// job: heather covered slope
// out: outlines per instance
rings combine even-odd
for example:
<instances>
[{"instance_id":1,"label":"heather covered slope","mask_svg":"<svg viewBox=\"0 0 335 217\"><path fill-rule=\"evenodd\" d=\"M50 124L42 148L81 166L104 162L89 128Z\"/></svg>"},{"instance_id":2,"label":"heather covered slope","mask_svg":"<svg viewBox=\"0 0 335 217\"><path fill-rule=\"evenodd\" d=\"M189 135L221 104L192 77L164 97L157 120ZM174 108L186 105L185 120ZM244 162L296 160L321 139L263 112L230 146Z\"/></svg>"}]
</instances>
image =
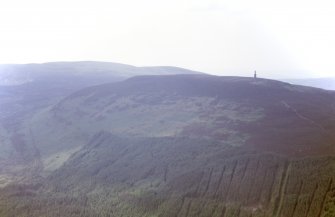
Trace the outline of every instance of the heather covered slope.
<instances>
[{"instance_id":1,"label":"heather covered slope","mask_svg":"<svg viewBox=\"0 0 335 217\"><path fill-rule=\"evenodd\" d=\"M34 136L33 141L43 157L47 157L84 144L95 134L103 130L117 135L154 137L175 136L184 136L194 138L209 138L217 141L225 146L244 146L291 156L302 156L332 154L335 150L334 144L335 116L334 104L335 100L333 93L319 89L296 86L272 80L231 77L223 77L200 75L182 75L178 76L146 76L132 78L123 82L92 87L77 92L67 97L60 102L36 116L30 124L29 129ZM43 142L48 138L48 143Z\"/></svg>"},{"instance_id":2,"label":"heather covered slope","mask_svg":"<svg viewBox=\"0 0 335 217\"><path fill-rule=\"evenodd\" d=\"M262 217L317 217L334 216L335 132L335 96L333 92L318 89L292 85L272 80L235 77L224 77L201 75L171 75L165 76L139 76L121 82L90 87L74 93L40 112L23 125L18 143L31 148L35 154L29 162L34 173L26 183L10 185L0 190L0 216L102 216L166 216L187 217L196 216L241 217L245 216Z\"/></svg>"}]
</instances>

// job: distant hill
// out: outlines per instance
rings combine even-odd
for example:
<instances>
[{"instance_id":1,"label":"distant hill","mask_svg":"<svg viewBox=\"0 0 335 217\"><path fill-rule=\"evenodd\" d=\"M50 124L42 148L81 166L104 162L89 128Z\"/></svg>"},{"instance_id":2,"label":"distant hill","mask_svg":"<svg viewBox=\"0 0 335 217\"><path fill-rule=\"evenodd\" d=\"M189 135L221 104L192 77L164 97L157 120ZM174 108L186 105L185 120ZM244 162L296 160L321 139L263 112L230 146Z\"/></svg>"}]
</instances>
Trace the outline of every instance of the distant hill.
<instances>
[{"instance_id":1,"label":"distant hill","mask_svg":"<svg viewBox=\"0 0 335 217\"><path fill-rule=\"evenodd\" d=\"M335 90L335 78L314 78L310 79L288 79L283 81L285 81L294 84L308 86L320 88L330 90Z\"/></svg>"},{"instance_id":2,"label":"distant hill","mask_svg":"<svg viewBox=\"0 0 335 217\"><path fill-rule=\"evenodd\" d=\"M49 106L54 104L67 95L86 87L107 83L111 83L124 80L133 76L144 75L193 74L200 74L200 72L174 67L137 67L123 64L106 62L83 61L81 62L55 62L39 64L14 64L0 65L0 139L2 144L0 146L0 162L3 156L12 156L18 153L13 150L12 140L17 140L13 134L18 134L23 124L39 111L44 109Z\"/></svg>"},{"instance_id":3,"label":"distant hill","mask_svg":"<svg viewBox=\"0 0 335 217\"><path fill-rule=\"evenodd\" d=\"M83 61L79 62L54 62L38 64L6 64L0 65L0 86L9 86L41 81L49 83L55 82L56 83L62 82L64 83L69 82L73 85L88 85L112 82L139 75L157 75L180 74L196 74L201 73L181 68L165 66L149 67L137 67L130 65L108 62Z\"/></svg>"},{"instance_id":4,"label":"distant hill","mask_svg":"<svg viewBox=\"0 0 335 217\"><path fill-rule=\"evenodd\" d=\"M49 105L63 97L82 88L100 84L121 81L133 76L144 75L193 74L199 74L200 72L174 67L137 67L118 63L102 62L84 61L82 62L55 62L39 64L18 64L0 65L0 100L8 105L10 104L10 108L2 104L0 109L5 109L16 113L19 103L22 107L22 110L30 110L30 108L26 109L27 103L29 101L29 107L41 107ZM3 115L1 110L0 110L0 119ZM14 109L13 105L17 105Z\"/></svg>"}]
</instances>

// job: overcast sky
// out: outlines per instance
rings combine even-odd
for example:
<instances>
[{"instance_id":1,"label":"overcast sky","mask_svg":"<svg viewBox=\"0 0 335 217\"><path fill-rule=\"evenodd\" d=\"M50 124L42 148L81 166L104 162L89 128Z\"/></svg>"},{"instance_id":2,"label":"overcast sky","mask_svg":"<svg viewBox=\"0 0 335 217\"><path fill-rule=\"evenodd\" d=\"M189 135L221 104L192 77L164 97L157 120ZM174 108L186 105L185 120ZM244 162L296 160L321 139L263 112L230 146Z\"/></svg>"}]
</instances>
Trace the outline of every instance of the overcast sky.
<instances>
[{"instance_id":1,"label":"overcast sky","mask_svg":"<svg viewBox=\"0 0 335 217\"><path fill-rule=\"evenodd\" d=\"M335 77L335 3L330 0L275 0L119 0L9 0L0 2L0 63L21 63L59 61L92 60L118 62L140 66L153 65L173 65L216 74L249 76L256 69L261 76L271 78L309 77Z\"/></svg>"}]
</instances>

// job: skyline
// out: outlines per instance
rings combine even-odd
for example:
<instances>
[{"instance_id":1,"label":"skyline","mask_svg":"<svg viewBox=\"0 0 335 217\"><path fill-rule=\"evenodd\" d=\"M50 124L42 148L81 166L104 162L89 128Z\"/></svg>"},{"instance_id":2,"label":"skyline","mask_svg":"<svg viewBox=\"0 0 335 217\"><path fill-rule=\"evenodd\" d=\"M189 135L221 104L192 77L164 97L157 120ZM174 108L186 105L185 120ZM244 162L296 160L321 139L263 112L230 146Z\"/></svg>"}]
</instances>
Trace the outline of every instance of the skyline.
<instances>
[{"instance_id":1,"label":"skyline","mask_svg":"<svg viewBox=\"0 0 335 217\"><path fill-rule=\"evenodd\" d=\"M269 78L335 77L335 64L331 58L335 47L335 24L331 21L335 20L335 4L329 0L313 1L287 1L276 2L261 0L256 0L251 3L245 0L226 1L222 0L179 0L161 1L147 0L137 1L133 0L115 1L100 0L94 1L62 0L55 2L38 0L26 1L15 0L0 3L0 63L36 63L60 61L82 61L86 60L116 62L138 66L175 66L218 75L250 76L256 69L260 76Z\"/></svg>"}]
</instances>

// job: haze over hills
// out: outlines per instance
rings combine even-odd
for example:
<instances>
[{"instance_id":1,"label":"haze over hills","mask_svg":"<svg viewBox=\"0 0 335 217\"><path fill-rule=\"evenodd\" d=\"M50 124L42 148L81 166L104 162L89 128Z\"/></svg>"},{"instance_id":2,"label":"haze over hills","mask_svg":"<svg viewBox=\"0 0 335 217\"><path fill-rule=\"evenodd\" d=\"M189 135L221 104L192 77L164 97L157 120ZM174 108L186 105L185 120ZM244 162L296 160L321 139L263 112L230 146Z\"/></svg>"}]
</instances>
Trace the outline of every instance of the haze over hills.
<instances>
[{"instance_id":1,"label":"haze over hills","mask_svg":"<svg viewBox=\"0 0 335 217\"><path fill-rule=\"evenodd\" d=\"M94 85L119 81L138 75L155 75L178 74L186 74L201 73L185 69L174 67L138 67L122 64L106 62L83 61L81 62L55 62L40 64L14 64L0 65L0 85L2 101L14 105L17 99L25 100L34 104L42 103L44 105L50 104L50 101L61 98L73 92L82 88Z\"/></svg>"},{"instance_id":2,"label":"haze over hills","mask_svg":"<svg viewBox=\"0 0 335 217\"><path fill-rule=\"evenodd\" d=\"M0 117L3 116L3 109L15 110L20 108L25 112L31 108L26 108L28 103L33 107L41 107L49 105L55 102L65 96L84 87L106 83L121 81L133 76L140 75L155 75L178 74L184 74L201 73L185 69L174 67L137 67L129 65L116 63L106 62L83 61L81 62L55 62L39 64L14 64L0 65L0 95L2 104L1 106Z\"/></svg>"},{"instance_id":3,"label":"haze over hills","mask_svg":"<svg viewBox=\"0 0 335 217\"><path fill-rule=\"evenodd\" d=\"M0 10L0 217L335 217L335 66L333 58L335 47L335 2L330 0L315 1L215 0L170 0L166 1L148 0L57 0L1 1ZM116 63L109 60L121 61L129 64Z\"/></svg>"},{"instance_id":4,"label":"haze over hills","mask_svg":"<svg viewBox=\"0 0 335 217\"><path fill-rule=\"evenodd\" d=\"M13 127L10 122L11 118L2 119L0 184L4 186L0 191L0 216L190 216L232 216L241 217L245 216L308 217L333 215L335 158L335 92L315 88L293 85L273 80L238 77L224 77L199 74L184 75L169 75L137 76L118 82L87 87L35 110Z\"/></svg>"},{"instance_id":5,"label":"haze over hills","mask_svg":"<svg viewBox=\"0 0 335 217\"><path fill-rule=\"evenodd\" d=\"M81 80L88 79L93 79L89 85L96 83L100 83L103 79L108 79L104 82L111 82L113 78L119 80L133 76L146 74L148 75L152 74L156 75L177 74L188 74L201 73L181 68L165 66L149 67L137 67L130 65L108 62L86 61L82 61L78 62L53 62L37 64L4 64L0 65L0 86L16 85L36 81L60 82L61 81L65 82L66 79L74 79L78 80L72 85L79 85Z\"/></svg>"},{"instance_id":6,"label":"haze over hills","mask_svg":"<svg viewBox=\"0 0 335 217\"><path fill-rule=\"evenodd\" d=\"M309 79L287 79L282 81L285 81L294 84L302 85L307 86L315 87L330 90L335 90L335 78L311 78Z\"/></svg>"}]
</instances>

